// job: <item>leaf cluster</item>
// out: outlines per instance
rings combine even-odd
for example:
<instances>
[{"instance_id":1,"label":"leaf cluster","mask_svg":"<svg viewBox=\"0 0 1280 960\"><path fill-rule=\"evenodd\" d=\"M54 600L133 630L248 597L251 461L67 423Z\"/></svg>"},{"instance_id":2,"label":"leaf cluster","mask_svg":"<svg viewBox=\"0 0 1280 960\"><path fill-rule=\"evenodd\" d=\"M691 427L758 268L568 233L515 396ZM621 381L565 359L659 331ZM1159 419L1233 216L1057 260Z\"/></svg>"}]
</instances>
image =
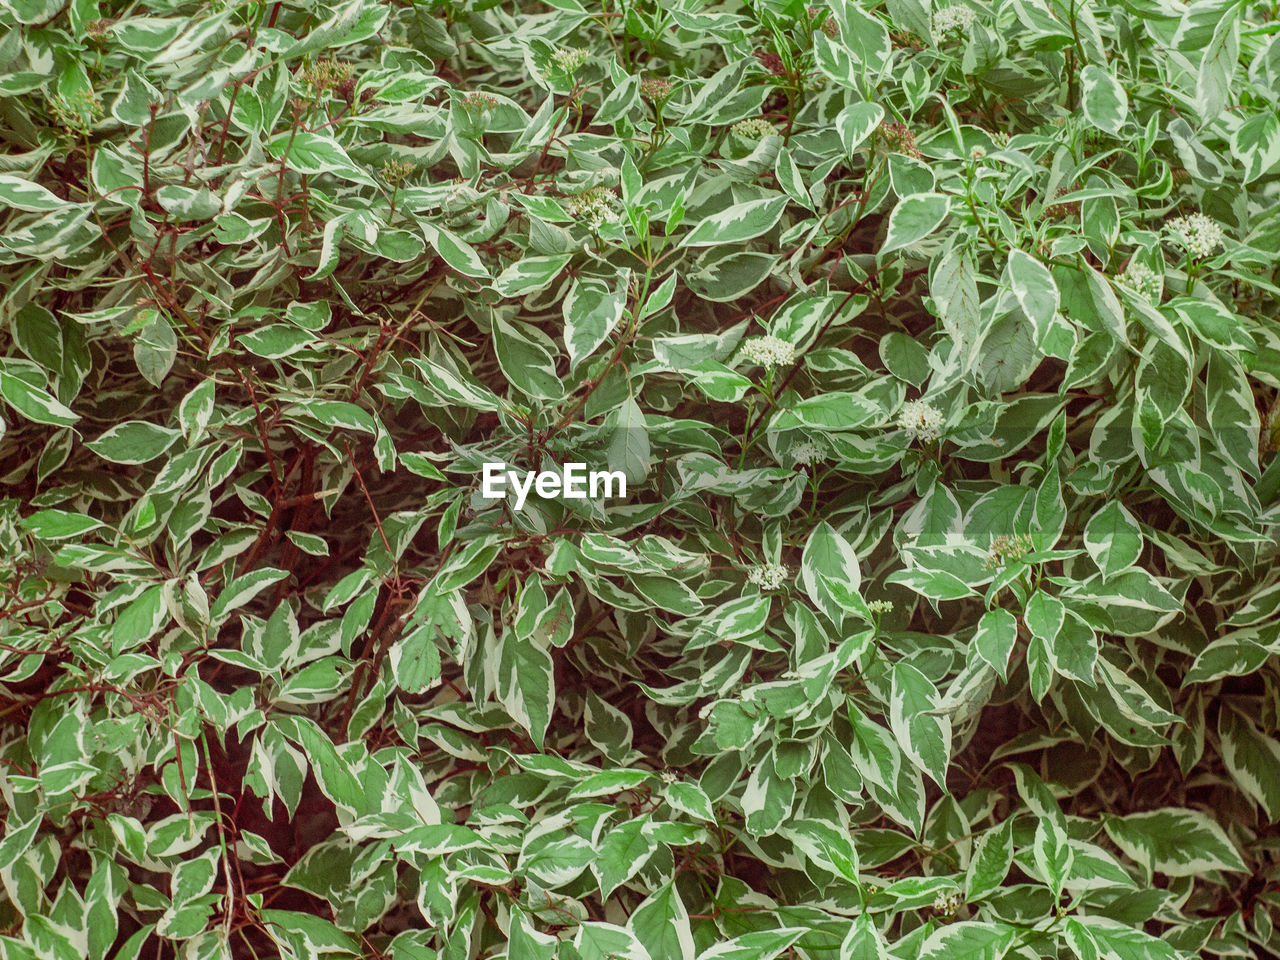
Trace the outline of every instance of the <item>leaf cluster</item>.
<instances>
[{"instance_id":1,"label":"leaf cluster","mask_svg":"<svg viewBox=\"0 0 1280 960\"><path fill-rule=\"evenodd\" d=\"M1280 461L1274 419L1280 387L1280 51L1272 5L1231 0L826 1L346 0L0 0L0 812L0 954L7 958L518 958L674 960L1279 957L1280 677ZM480 486L486 462L523 474L582 463L626 478L625 498L489 498Z\"/></svg>"}]
</instances>

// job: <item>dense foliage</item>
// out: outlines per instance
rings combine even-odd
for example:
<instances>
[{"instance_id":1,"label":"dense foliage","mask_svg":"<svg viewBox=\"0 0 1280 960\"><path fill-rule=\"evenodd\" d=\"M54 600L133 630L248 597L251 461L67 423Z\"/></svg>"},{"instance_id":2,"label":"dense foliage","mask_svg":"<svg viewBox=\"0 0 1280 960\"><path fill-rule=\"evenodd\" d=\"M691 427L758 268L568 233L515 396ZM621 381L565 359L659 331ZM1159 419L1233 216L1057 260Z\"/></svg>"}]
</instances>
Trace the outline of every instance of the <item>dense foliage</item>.
<instances>
[{"instance_id":1,"label":"dense foliage","mask_svg":"<svg viewBox=\"0 0 1280 960\"><path fill-rule=\"evenodd\" d=\"M991 2L726 0L219 1L0 0L0 479L0 958L229 957L565 960L1280 957L1280 740L1277 399L1280 383L1280 51L1274 5L1243 0L995 0ZM483 463L551 472L570 462L625 474L625 497L482 497Z\"/></svg>"}]
</instances>

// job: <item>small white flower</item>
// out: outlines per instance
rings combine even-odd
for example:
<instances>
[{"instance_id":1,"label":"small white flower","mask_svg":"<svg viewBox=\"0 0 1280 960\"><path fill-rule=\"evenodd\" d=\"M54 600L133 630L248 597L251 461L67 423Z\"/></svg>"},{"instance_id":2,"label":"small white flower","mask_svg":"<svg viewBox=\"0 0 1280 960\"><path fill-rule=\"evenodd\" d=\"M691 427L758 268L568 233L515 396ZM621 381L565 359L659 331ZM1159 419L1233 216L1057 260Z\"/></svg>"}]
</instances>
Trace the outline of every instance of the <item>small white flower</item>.
<instances>
[{"instance_id":1,"label":"small white flower","mask_svg":"<svg viewBox=\"0 0 1280 960\"><path fill-rule=\"evenodd\" d=\"M874 614L887 613L892 612L894 605L892 601L886 600L874 600L867 603L867 607L870 612Z\"/></svg>"},{"instance_id":2,"label":"small white flower","mask_svg":"<svg viewBox=\"0 0 1280 960\"><path fill-rule=\"evenodd\" d=\"M1029 534L1019 534L1011 536L999 536L993 538L988 555L984 563L984 567L991 570L997 569L1009 561L1016 561L1021 559L1034 551L1034 542Z\"/></svg>"},{"instance_id":3,"label":"small white flower","mask_svg":"<svg viewBox=\"0 0 1280 960\"><path fill-rule=\"evenodd\" d=\"M969 7L957 4L939 8L933 12L931 20L931 31L936 36L942 36L953 31L964 32L976 21L976 14Z\"/></svg>"},{"instance_id":4,"label":"small white flower","mask_svg":"<svg viewBox=\"0 0 1280 960\"><path fill-rule=\"evenodd\" d=\"M898 426L908 432L912 438L927 442L935 441L940 437L944 421L943 413L925 400L907 401L901 409L898 416Z\"/></svg>"},{"instance_id":5,"label":"small white flower","mask_svg":"<svg viewBox=\"0 0 1280 960\"><path fill-rule=\"evenodd\" d=\"M936 897L933 905L933 909L938 912L947 916L954 916L964 904L964 897L959 893L944 894L939 892Z\"/></svg>"},{"instance_id":6,"label":"small white flower","mask_svg":"<svg viewBox=\"0 0 1280 960\"><path fill-rule=\"evenodd\" d=\"M760 141L769 135L778 135L778 130L774 124L761 117L742 120L732 126L731 131L746 140L753 141Z\"/></svg>"},{"instance_id":7,"label":"small white flower","mask_svg":"<svg viewBox=\"0 0 1280 960\"><path fill-rule=\"evenodd\" d=\"M974 161L980 161L986 157L986 149L980 145L975 145L970 151L970 159Z\"/></svg>"},{"instance_id":8,"label":"small white flower","mask_svg":"<svg viewBox=\"0 0 1280 960\"><path fill-rule=\"evenodd\" d=\"M741 345L741 356L753 364L769 368L786 365L793 362L795 355L795 348L793 344L772 335L747 338Z\"/></svg>"},{"instance_id":9,"label":"small white flower","mask_svg":"<svg viewBox=\"0 0 1280 960\"><path fill-rule=\"evenodd\" d=\"M1159 276L1145 264L1138 261L1131 261L1123 272L1116 277L1118 282L1131 289L1147 300L1153 302L1158 302L1161 295L1161 281Z\"/></svg>"},{"instance_id":10,"label":"small white flower","mask_svg":"<svg viewBox=\"0 0 1280 960\"><path fill-rule=\"evenodd\" d=\"M673 771L667 770L663 770L660 775L663 782L669 784L677 782L678 776Z\"/></svg>"},{"instance_id":11,"label":"small white flower","mask_svg":"<svg viewBox=\"0 0 1280 960\"><path fill-rule=\"evenodd\" d=\"M1176 218L1168 222L1166 226L1180 245L1190 253L1193 258L1202 259L1210 256L1215 250L1223 245L1224 231L1219 223L1203 214L1198 212L1188 216Z\"/></svg>"},{"instance_id":12,"label":"small white flower","mask_svg":"<svg viewBox=\"0 0 1280 960\"><path fill-rule=\"evenodd\" d=\"M552 53L551 58L555 65L566 74L572 74L585 63L589 55L588 51L583 48L559 48Z\"/></svg>"},{"instance_id":13,"label":"small white flower","mask_svg":"<svg viewBox=\"0 0 1280 960\"><path fill-rule=\"evenodd\" d=\"M823 460L823 452L818 445L810 441L802 441L791 445L788 452L793 462L799 465L809 465Z\"/></svg>"},{"instance_id":14,"label":"small white flower","mask_svg":"<svg viewBox=\"0 0 1280 960\"><path fill-rule=\"evenodd\" d=\"M751 567L747 572L747 581L758 586L765 590L776 590L789 578L789 570L784 564L765 563Z\"/></svg>"},{"instance_id":15,"label":"small white flower","mask_svg":"<svg viewBox=\"0 0 1280 960\"><path fill-rule=\"evenodd\" d=\"M604 223L618 223L619 216L613 205L616 199L613 190L607 187L596 187L566 199L566 206L569 213L593 230L598 230Z\"/></svg>"}]
</instances>

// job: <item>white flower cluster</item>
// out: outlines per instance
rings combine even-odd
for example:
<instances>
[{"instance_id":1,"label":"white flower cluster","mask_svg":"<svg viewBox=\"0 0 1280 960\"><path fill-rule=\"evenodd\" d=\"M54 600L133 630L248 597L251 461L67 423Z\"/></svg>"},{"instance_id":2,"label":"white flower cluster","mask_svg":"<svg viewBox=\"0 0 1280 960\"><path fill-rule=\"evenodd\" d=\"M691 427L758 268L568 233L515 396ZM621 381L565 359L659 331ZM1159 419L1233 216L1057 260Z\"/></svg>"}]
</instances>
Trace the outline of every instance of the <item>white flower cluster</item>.
<instances>
[{"instance_id":1,"label":"white flower cluster","mask_svg":"<svg viewBox=\"0 0 1280 960\"><path fill-rule=\"evenodd\" d=\"M1007 562L1021 559L1034 551L1034 542L1029 534L1019 534L1012 536L1000 536L993 538L988 555L984 563L984 567L989 570L997 569Z\"/></svg>"},{"instance_id":2,"label":"white flower cluster","mask_svg":"<svg viewBox=\"0 0 1280 960\"><path fill-rule=\"evenodd\" d=\"M733 133L748 141L759 141L768 136L778 134L777 128L769 121L763 118L758 117L743 120L734 124L731 129Z\"/></svg>"},{"instance_id":3,"label":"white flower cluster","mask_svg":"<svg viewBox=\"0 0 1280 960\"><path fill-rule=\"evenodd\" d=\"M894 609L894 605L892 601L886 600L875 600L867 602L867 609L874 614L889 613Z\"/></svg>"},{"instance_id":4,"label":"white flower cluster","mask_svg":"<svg viewBox=\"0 0 1280 960\"><path fill-rule=\"evenodd\" d=\"M758 586L765 590L776 590L789 578L789 570L784 564L765 563L754 566L747 571L747 581Z\"/></svg>"},{"instance_id":5,"label":"white flower cluster","mask_svg":"<svg viewBox=\"0 0 1280 960\"><path fill-rule=\"evenodd\" d=\"M643 78L640 84L640 94L646 99L654 103L660 103L664 101L670 96L673 86L671 80L665 77L651 77Z\"/></svg>"},{"instance_id":6,"label":"white flower cluster","mask_svg":"<svg viewBox=\"0 0 1280 960\"><path fill-rule=\"evenodd\" d=\"M791 458L796 464L809 465L823 460L823 451L818 445L810 441L802 441L792 445L788 451Z\"/></svg>"},{"instance_id":7,"label":"white flower cluster","mask_svg":"<svg viewBox=\"0 0 1280 960\"><path fill-rule=\"evenodd\" d=\"M969 7L957 4L941 7L933 12L931 20L931 31L936 36L942 36L954 31L964 32L972 25L976 18L976 14Z\"/></svg>"},{"instance_id":8,"label":"white flower cluster","mask_svg":"<svg viewBox=\"0 0 1280 960\"><path fill-rule=\"evenodd\" d=\"M946 916L953 916L958 912L965 902L963 895L958 892L946 895L939 891L936 897L933 906L934 910Z\"/></svg>"},{"instance_id":9,"label":"white flower cluster","mask_svg":"<svg viewBox=\"0 0 1280 960\"><path fill-rule=\"evenodd\" d=\"M927 442L935 441L940 437L944 422L944 417L941 411L926 401L919 400L905 402L898 415L898 426L908 432L912 438Z\"/></svg>"},{"instance_id":10,"label":"white flower cluster","mask_svg":"<svg viewBox=\"0 0 1280 960\"><path fill-rule=\"evenodd\" d=\"M566 206L570 214L594 230L606 223L618 222L619 216L613 205L616 198L611 188L603 187L596 187L566 199Z\"/></svg>"},{"instance_id":11,"label":"white flower cluster","mask_svg":"<svg viewBox=\"0 0 1280 960\"><path fill-rule=\"evenodd\" d=\"M1161 295L1161 280L1158 274L1145 264L1138 261L1131 261L1123 272L1116 277L1117 281L1136 292L1145 299L1157 304Z\"/></svg>"},{"instance_id":12,"label":"white flower cluster","mask_svg":"<svg viewBox=\"0 0 1280 960\"><path fill-rule=\"evenodd\" d=\"M793 362L795 355L795 348L793 344L771 335L749 338L741 344L741 355L751 363L768 368L787 365Z\"/></svg>"},{"instance_id":13,"label":"white flower cluster","mask_svg":"<svg viewBox=\"0 0 1280 960\"><path fill-rule=\"evenodd\" d=\"M1214 220L1201 213L1195 213L1188 216L1176 218L1167 223L1168 228L1175 238L1194 258L1201 259L1208 257L1223 244L1224 234L1222 226Z\"/></svg>"},{"instance_id":14,"label":"white flower cluster","mask_svg":"<svg viewBox=\"0 0 1280 960\"><path fill-rule=\"evenodd\" d=\"M583 48L559 48L552 53L551 58L555 66L567 74L572 74L585 63L589 55L588 51Z\"/></svg>"}]
</instances>

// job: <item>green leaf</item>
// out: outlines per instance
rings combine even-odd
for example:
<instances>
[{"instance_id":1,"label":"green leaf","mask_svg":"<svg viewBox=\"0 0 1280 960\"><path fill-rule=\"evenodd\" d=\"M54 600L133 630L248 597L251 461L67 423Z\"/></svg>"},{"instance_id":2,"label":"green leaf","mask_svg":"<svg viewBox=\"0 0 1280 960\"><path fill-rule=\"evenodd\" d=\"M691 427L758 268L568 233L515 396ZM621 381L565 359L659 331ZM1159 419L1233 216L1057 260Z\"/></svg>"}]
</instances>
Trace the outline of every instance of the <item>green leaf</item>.
<instances>
[{"instance_id":1,"label":"green leaf","mask_svg":"<svg viewBox=\"0 0 1280 960\"><path fill-rule=\"evenodd\" d=\"M484 261L471 245L455 233L444 227L429 223L423 222L421 228L427 243L434 247L439 255L451 268L464 276L488 280L490 275Z\"/></svg>"},{"instance_id":2,"label":"green leaf","mask_svg":"<svg viewBox=\"0 0 1280 960\"><path fill-rule=\"evenodd\" d=\"M805 544L801 560L800 573L805 592L819 609L837 624L841 622L845 613L867 612L860 596L861 574L857 557L850 544L827 521L821 521L811 532Z\"/></svg>"},{"instance_id":3,"label":"green leaf","mask_svg":"<svg viewBox=\"0 0 1280 960\"><path fill-rule=\"evenodd\" d=\"M558 399L564 394L563 385L556 373L555 345L541 330L531 325L515 325L495 316L494 327L495 351L504 374L510 383L527 396L540 399Z\"/></svg>"},{"instance_id":4,"label":"green leaf","mask_svg":"<svg viewBox=\"0 0 1280 960\"><path fill-rule=\"evenodd\" d=\"M1235 709L1222 709L1218 717L1218 733L1223 764L1243 792L1261 805L1269 819L1275 820L1280 814L1280 743L1260 731Z\"/></svg>"},{"instance_id":5,"label":"green leaf","mask_svg":"<svg viewBox=\"0 0 1280 960\"><path fill-rule=\"evenodd\" d=\"M1017 621L1013 614L1003 609L997 608L983 613L972 641L978 656L998 672L1002 680L1006 680L1009 659L1017 639Z\"/></svg>"},{"instance_id":6,"label":"green leaf","mask_svg":"<svg viewBox=\"0 0 1280 960\"><path fill-rule=\"evenodd\" d=\"M512 960L553 960L556 954L558 941L556 937L539 932L535 928L530 918L518 906L513 906L511 912L507 956Z\"/></svg>"},{"instance_id":7,"label":"green leaf","mask_svg":"<svg viewBox=\"0 0 1280 960\"><path fill-rule=\"evenodd\" d=\"M879 20L854 2L841 2L832 6L838 18L841 40L861 69L872 77L878 77L881 71L887 66L892 54L889 32Z\"/></svg>"},{"instance_id":8,"label":"green leaf","mask_svg":"<svg viewBox=\"0 0 1280 960\"><path fill-rule=\"evenodd\" d=\"M339 755L332 742L314 721L304 718L296 718L292 724L293 729L288 735L302 748L317 783L324 794L335 803L353 810L362 810L365 805L365 800L358 780L348 763ZM281 720L276 722L284 729L286 724Z\"/></svg>"},{"instance_id":9,"label":"green leaf","mask_svg":"<svg viewBox=\"0 0 1280 960\"><path fill-rule=\"evenodd\" d=\"M311 957L336 953L358 955L359 951L354 937L338 929L333 923L320 917L305 913L276 909L262 909L260 913L264 929L275 942L285 946L296 955Z\"/></svg>"},{"instance_id":10,"label":"green leaf","mask_svg":"<svg viewBox=\"0 0 1280 960\"><path fill-rule=\"evenodd\" d=\"M881 339L879 347L879 354L885 365L894 376L918 387L926 381L930 373L929 360L929 352L913 338L896 331L892 331Z\"/></svg>"},{"instance_id":11,"label":"green leaf","mask_svg":"<svg viewBox=\"0 0 1280 960\"><path fill-rule=\"evenodd\" d=\"M746 818L745 826L749 835L756 837L767 836L777 831L790 815L796 792L794 781L779 775L774 759L767 757L764 761L753 768L742 791L741 806Z\"/></svg>"},{"instance_id":12,"label":"green leaf","mask_svg":"<svg viewBox=\"0 0 1280 960\"><path fill-rule=\"evenodd\" d=\"M1280 162L1280 117L1270 108L1266 108L1250 116L1233 131L1231 138L1233 152L1245 167L1244 184L1252 183Z\"/></svg>"},{"instance_id":13,"label":"green leaf","mask_svg":"<svg viewBox=\"0 0 1280 960\"><path fill-rule=\"evenodd\" d=\"M177 355L177 337L168 319L162 315L156 315L155 319L140 330L134 343L133 352L134 360L138 370L147 382L159 388L174 365Z\"/></svg>"},{"instance_id":14,"label":"green leaf","mask_svg":"<svg viewBox=\"0 0 1280 960\"><path fill-rule=\"evenodd\" d=\"M601 922L587 921L578 925L573 941L574 946L582 960L646 960L648 953L633 932L627 928Z\"/></svg>"},{"instance_id":15,"label":"green leaf","mask_svg":"<svg viewBox=\"0 0 1280 960\"><path fill-rule=\"evenodd\" d=\"M1070 873L1074 857L1065 830L1058 825L1053 818L1041 818L1037 824L1033 847L1033 855L1037 869L1046 881L1056 901L1059 897Z\"/></svg>"},{"instance_id":16,"label":"green leaf","mask_svg":"<svg viewBox=\"0 0 1280 960\"><path fill-rule=\"evenodd\" d=\"M975 591L955 575L947 571L919 569L898 570L888 576L885 582L891 584L901 584L925 597L935 600L958 600L974 595Z\"/></svg>"},{"instance_id":17,"label":"green leaf","mask_svg":"<svg viewBox=\"0 0 1280 960\"><path fill-rule=\"evenodd\" d=\"M1276 942L1267 893L1230 900L1248 873L1266 881L1280 806L1280 725L1273 687L1280 636L1280 386L1279 45L1270 7L1228 2L654 2L205 4L0 1L0 221L0 673L4 791L0 957L224 960L245 951L291 958L626 960L1032 960L1263 954ZM609 496L565 497L564 474L609 472ZM941 438L911 430L910 402L937 408ZM263 877L299 895L272 899Z\"/></svg>"},{"instance_id":18,"label":"green leaf","mask_svg":"<svg viewBox=\"0 0 1280 960\"><path fill-rule=\"evenodd\" d=\"M701 787L693 783L673 782L666 785L664 795L673 808L705 821L711 822L715 821L715 814L709 798Z\"/></svg>"},{"instance_id":19,"label":"green leaf","mask_svg":"<svg viewBox=\"0 0 1280 960\"><path fill-rule=\"evenodd\" d=\"M289 575L286 571L268 567L260 567L232 580L231 580L221 592L210 609L210 618L215 623L220 621L233 610L246 603L267 587L278 582Z\"/></svg>"},{"instance_id":20,"label":"green leaf","mask_svg":"<svg viewBox=\"0 0 1280 960\"><path fill-rule=\"evenodd\" d=\"M291 60L316 51L337 48L366 39L376 33L386 17L386 11L368 8L358 0L348 0L348 2L338 5L332 15L308 31L305 36L290 45L279 54L280 60Z\"/></svg>"},{"instance_id":21,"label":"green leaf","mask_svg":"<svg viewBox=\"0 0 1280 960\"><path fill-rule=\"evenodd\" d=\"M179 431L144 421L130 420L117 424L94 440L86 442L85 446L106 460L121 464L140 464L150 462L167 451L180 436Z\"/></svg>"},{"instance_id":22,"label":"green leaf","mask_svg":"<svg viewBox=\"0 0 1280 960\"><path fill-rule=\"evenodd\" d=\"M879 250L880 256L899 250L917 243L929 236L943 223L949 213L949 199L945 195L934 193L920 193L903 198L896 205L890 215L885 239Z\"/></svg>"},{"instance_id":23,"label":"green leaf","mask_svg":"<svg viewBox=\"0 0 1280 960\"><path fill-rule=\"evenodd\" d=\"M1118 958L1122 960L1177 960L1181 955L1172 944L1134 927L1101 916L1067 917L1063 931L1064 937L1075 953L1082 960L1097 958Z\"/></svg>"},{"instance_id":24,"label":"green leaf","mask_svg":"<svg viewBox=\"0 0 1280 960\"><path fill-rule=\"evenodd\" d=\"M683 582L662 575L630 575L630 581L643 598L660 609L682 616L692 616L702 612L703 604L696 594Z\"/></svg>"},{"instance_id":25,"label":"green leaf","mask_svg":"<svg viewBox=\"0 0 1280 960\"><path fill-rule=\"evenodd\" d=\"M911 664L900 662L892 667L892 689L890 705L890 725L901 746L903 753L942 788L946 790L946 770L950 759L951 739L951 723L947 716L935 713L937 702L937 690L928 678Z\"/></svg>"},{"instance_id":26,"label":"green leaf","mask_svg":"<svg viewBox=\"0 0 1280 960\"><path fill-rule=\"evenodd\" d=\"M11 374L0 372L0 396L20 414L33 422L58 426L69 426L78 422L80 418L67 407L45 391Z\"/></svg>"},{"instance_id":27,"label":"green leaf","mask_svg":"<svg viewBox=\"0 0 1280 960\"><path fill-rule=\"evenodd\" d=\"M13 315L12 330L15 341L24 352L47 371L57 373L62 369L64 347L61 327L52 314L35 303L27 303Z\"/></svg>"},{"instance_id":28,"label":"green leaf","mask_svg":"<svg viewBox=\"0 0 1280 960\"><path fill-rule=\"evenodd\" d=\"M65 539L79 536L103 525L98 521L83 515L55 509L45 509L34 513L22 519L22 526L39 538L47 541Z\"/></svg>"},{"instance_id":29,"label":"green leaf","mask_svg":"<svg viewBox=\"0 0 1280 960\"><path fill-rule=\"evenodd\" d=\"M644 946L652 960L686 960L697 955L687 911L673 883L669 882L659 888L634 910L627 926Z\"/></svg>"},{"instance_id":30,"label":"green leaf","mask_svg":"<svg viewBox=\"0 0 1280 960\"><path fill-rule=\"evenodd\" d=\"M571 259L571 255L563 254L558 256L527 257L514 261L495 279L494 287L504 297L522 296L535 291L543 289L552 283Z\"/></svg>"},{"instance_id":31,"label":"green leaf","mask_svg":"<svg viewBox=\"0 0 1280 960\"><path fill-rule=\"evenodd\" d=\"M565 322L564 337L571 369L577 367L580 362L599 348L618 325L626 308L629 271L624 270L612 288L600 280L589 278L577 278L563 304L563 313Z\"/></svg>"},{"instance_id":32,"label":"green leaf","mask_svg":"<svg viewBox=\"0 0 1280 960\"><path fill-rule=\"evenodd\" d=\"M391 648L389 657L392 675L400 688L410 694L424 694L441 675L441 664L439 652L433 640L434 626L425 625L411 631L396 641Z\"/></svg>"},{"instance_id":33,"label":"green leaf","mask_svg":"<svg viewBox=\"0 0 1280 960\"><path fill-rule=\"evenodd\" d=\"M999 960L1012 942L1017 932L1015 928L1005 926L1001 924L978 921L962 921L940 927L927 937L920 947L919 960Z\"/></svg>"},{"instance_id":34,"label":"green leaf","mask_svg":"<svg viewBox=\"0 0 1280 960\"><path fill-rule=\"evenodd\" d=\"M170 618L169 612L164 603L164 588L160 583L149 587L135 599L117 616L111 630L116 650L124 650L148 642Z\"/></svg>"},{"instance_id":35,"label":"green leaf","mask_svg":"<svg viewBox=\"0 0 1280 960\"><path fill-rule=\"evenodd\" d=\"M287 324L275 324L262 327L238 337L238 343L252 354L267 359L279 359L298 352L314 343L316 339L315 335L306 330Z\"/></svg>"},{"instance_id":36,"label":"green leaf","mask_svg":"<svg viewBox=\"0 0 1280 960\"><path fill-rule=\"evenodd\" d=\"M260 641L252 643L245 650L270 670L280 670L290 664L300 645L300 633L296 618L289 604L282 602L277 604L262 633Z\"/></svg>"},{"instance_id":37,"label":"green leaf","mask_svg":"<svg viewBox=\"0 0 1280 960\"><path fill-rule=\"evenodd\" d=\"M1088 521L1084 531L1084 544L1105 579L1137 563L1143 548L1143 538L1137 522L1119 500L1111 500Z\"/></svg>"},{"instance_id":38,"label":"green leaf","mask_svg":"<svg viewBox=\"0 0 1280 960\"><path fill-rule=\"evenodd\" d=\"M283 157L288 168L301 174L310 175L331 174L345 180L376 187L376 181L360 167L355 164L333 137L301 130L294 130L279 134L267 143L267 148L275 157Z\"/></svg>"},{"instance_id":39,"label":"green leaf","mask_svg":"<svg viewBox=\"0 0 1280 960\"><path fill-rule=\"evenodd\" d=\"M605 457L608 470L623 472L629 484L641 483L650 471L651 453L650 440L645 415L632 397L628 395L610 414L606 421L606 428L611 434Z\"/></svg>"},{"instance_id":40,"label":"green leaf","mask_svg":"<svg viewBox=\"0 0 1280 960\"><path fill-rule=\"evenodd\" d=\"M1169 807L1121 816L1107 815L1103 821L1107 834L1120 849L1148 872L1155 871L1172 877L1197 876L1209 870L1248 872L1237 850L1217 823L1198 810Z\"/></svg>"},{"instance_id":41,"label":"green leaf","mask_svg":"<svg viewBox=\"0 0 1280 960\"><path fill-rule=\"evenodd\" d=\"M854 920L840 948L840 957L847 957L851 960L889 960L889 955L883 938L873 922L869 913L863 911Z\"/></svg>"},{"instance_id":42,"label":"green leaf","mask_svg":"<svg viewBox=\"0 0 1280 960\"><path fill-rule=\"evenodd\" d=\"M609 831L599 845L592 866L599 880L601 896L606 899L621 885L631 879L641 867L656 852L653 843L645 830L649 821L647 817L624 822Z\"/></svg>"},{"instance_id":43,"label":"green leaf","mask_svg":"<svg viewBox=\"0 0 1280 960\"><path fill-rule=\"evenodd\" d=\"M698 960L772 960L801 939L808 932L803 929L781 929L751 931L713 945L698 956Z\"/></svg>"},{"instance_id":44,"label":"green leaf","mask_svg":"<svg viewBox=\"0 0 1280 960\"><path fill-rule=\"evenodd\" d=\"M1048 329L1059 306L1059 292L1052 276L1044 265L1020 249L1015 249L1009 254L1008 267L1009 281L1015 296L1024 313L1039 330Z\"/></svg>"},{"instance_id":45,"label":"green leaf","mask_svg":"<svg viewBox=\"0 0 1280 960\"><path fill-rule=\"evenodd\" d=\"M694 642L708 643L725 641L729 642L751 636L761 631L767 622L771 606L770 600L766 597L755 595L748 595L725 602L707 614L700 625Z\"/></svg>"},{"instance_id":46,"label":"green leaf","mask_svg":"<svg viewBox=\"0 0 1280 960\"><path fill-rule=\"evenodd\" d=\"M744 74L748 61L740 56L722 67L699 87L684 117L690 123L706 122L704 118L714 115L737 91Z\"/></svg>"},{"instance_id":47,"label":"green leaf","mask_svg":"<svg viewBox=\"0 0 1280 960\"><path fill-rule=\"evenodd\" d=\"M525 729L539 751L543 748L544 740L555 705L555 679L552 659L544 645L535 637L519 638L514 630L506 630L501 634L498 661L499 666L498 699L511 717Z\"/></svg>"},{"instance_id":48,"label":"green leaf","mask_svg":"<svg viewBox=\"0 0 1280 960\"><path fill-rule=\"evenodd\" d=\"M838 43L834 42L822 33L814 32L814 61L823 74L840 85L852 89L859 88L860 74L857 65L847 48Z\"/></svg>"},{"instance_id":49,"label":"green leaf","mask_svg":"<svg viewBox=\"0 0 1280 960\"><path fill-rule=\"evenodd\" d=\"M788 411L802 424L819 430L836 431L852 430L880 418L882 413L879 407L868 399L858 394L846 392L830 392L800 401Z\"/></svg>"},{"instance_id":50,"label":"green leaf","mask_svg":"<svg viewBox=\"0 0 1280 960\"><path fill-rule=\"evenodd\" d=\"M691 247L723 245L738 243L758 237L773 228L781 217L789 199L785 196L776 196L738 203L702 219L683 239L680 246Z\"/></svg>"},{"instance_id":51,"label":"green leaf","mask_svg":"<svg viewBox=\"0 0 1280 960\"><path fill-rule=\"evenodd\" d=\"M209 425L214 409L215 390L213 379L207 379L192 389L181 402L178 407L178 419L183 434L190 445L197 443Z\"/></svg>"},{"instance_id":52,"label":"green leaf","mask_svg":"<svg viewBox=\"0 0 1280 960\"><path fill-rule=\"evenodd\" d=\"M62 200L39 184L11 174L0 174L0 205L31 212L46 212L60 209L68 205L68 201Z\"/></svg>"},{"instance_id":53,"label":"green leaf","mask_svg":"<svg viewBox=\"0 0 1280 960\"><path fill-rule=\"evenodd\" d=\"M1080 73L1083 111L1086 119L1097 128L1113 135L1118 134L1124 126L1128 110L1128 97L1123 87L1107 69L1095 64L1087 64Z\"/></svg>"},{"instance_id":54,"label":"green leaf","mask_svg":"<svg viewBox=\"0 0 1280 960\"><path fill-rule=\"evenodd\" d=\"M999 888L1005 879L1012 863L1013 852L1012 835L1014 817L1007 817L1001 824L986 831L979 836L965 876L965 898L969 903L980 900Z\"/></svg>"},{"instance_id":55,"label":"green leaf","mask_svg":"<svg viewBox=\"0 0 1280 960\"><path fill-rule=\"evenodd\" d=\"M866 140L884 118L884 109L877 103L867 101L853 104L845 108L836 118L836 126L846 155L851 157L862 142Z\"/></svg>"},{"instance_id":56,"label":"green leaf","mask_svg":"<svg viewBox=\"0 0 1280 960\"><path fill-rule=\"evenodd\" d=\"M1030 598L1024 612L1024 621L1033 636L1040 638L1051 648L1062 627L1066 613L1063 601L1039 589Z\"/></svg>"},{"instance_id":57,"label":"green leaf","mask_svg":"<svg viewBox=\"0 0 1280 960\"><path fill-rule=\"evenodd\" d=\"M780 830L779 834L787 838L815 865L852 883L858 883L859 860L849 832L833 824L811 818L802 818L791 822Z\"/></svg>"}]
</instances>

